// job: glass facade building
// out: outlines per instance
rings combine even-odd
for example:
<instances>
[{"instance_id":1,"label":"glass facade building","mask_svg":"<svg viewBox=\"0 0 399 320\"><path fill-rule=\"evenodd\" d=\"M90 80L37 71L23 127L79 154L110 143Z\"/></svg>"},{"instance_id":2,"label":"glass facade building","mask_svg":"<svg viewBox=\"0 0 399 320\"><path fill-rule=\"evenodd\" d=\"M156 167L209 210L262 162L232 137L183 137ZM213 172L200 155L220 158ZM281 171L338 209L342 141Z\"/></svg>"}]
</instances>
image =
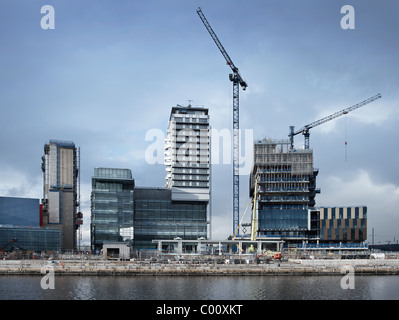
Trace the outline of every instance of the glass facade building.
<instances>
[{"instance_id":1,"label":"glass facade building","mask_svg":"<svg viewBox=\"0 0 399 320\"><path fill-rule=\"evenodd\" d=\"M304 231L308 230L308 210L291 210L288 212L283 212L278 209L267 209L265 210L259 210L258 213L259 214L258 225L259 229L264 230L293 230Z\"/></svg>"},{"instance_id":2,"label":"glass facade building","mask_svg":"<svg viewBox=\"0 0 399 320\"><path fill-rule=\"evenodd\" d=\"M103 243L118 242L126 242L131 246L133 239L133 208L134 180L130 169L103 168L95 168L92 180L91 209L91 246L93 250L102 249Z\"/></svg>"},{"instance_id":3,"label":"glass facade building","mask_svg":"<svg viewBox=\"0 0 399 320\"><path fill-rule=\"evenodd\" d=\"M0 226L0 247L4 247L4 251L11 251L14 247L22 250L41 251L57 251L61 249L62 243L62 231L59 229L50 228L24 227L8 226Z\"/></svg>"},{"instance_id":4,"label":"glass facade building","mask_svg":"<svg viewBox=\"0 0 399 320\"><path fill-rule=\"evenodd\" d=\"M134 197L134 249L156 249L156 244L152 243L152 240L159 240L179 238L187 240L196 240L199 238L206 238L207 234L207 202L201 201L172 201L172 190L165 188L135 188Z\"/></svg>"},{"instance_id":5,"label":"glass facade building","mask_svg":"<svg viewBox=\"0 0 399 320\"><path fill-rule=\"evenodd\" d=\"M0 197L0 225L7 224L17 226L36 227L40 226L40 199L27 198L5 197Z\"/></svg>"}]
</instances>

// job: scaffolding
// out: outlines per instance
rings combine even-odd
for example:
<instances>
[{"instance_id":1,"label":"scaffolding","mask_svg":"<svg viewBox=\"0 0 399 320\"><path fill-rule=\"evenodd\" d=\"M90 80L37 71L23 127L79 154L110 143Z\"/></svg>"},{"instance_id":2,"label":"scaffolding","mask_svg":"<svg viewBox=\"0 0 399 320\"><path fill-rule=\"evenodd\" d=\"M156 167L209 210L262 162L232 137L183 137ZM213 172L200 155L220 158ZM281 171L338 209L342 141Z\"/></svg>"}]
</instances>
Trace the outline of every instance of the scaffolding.
<instances>
[{"instance_id":1,"label":"scaffolding","mask_svg":"<svg viewBox=\"0 0 399 320\"><path fill-rule=\"evenodd\" d=\"M254 190L255 175L258 174L259 190L257 191L264 192L276 193L283 192L308 192L312 176L314 172L313 163L313 152L311 149L301 150L290 149L290 144L289 140L280 140L264 139L254 144L254 163L251 176L251 196Z\"/></svg>"},{"instance_id":2,"label":"scaffolding","mask_svg":"<svg viewBox=\"0 0 399 320\"><path fill-rule=\"evenodd\" d=\"M308 208L315 206L315 194L320 192L316 187L316 176L318 172L313 166L313 150L309 149L292 149L289 140L282 140L264 139L254 144L254 162L250 178L250 196L254 197L255 191L257 195L258 237L286 238L287 236L299 239L307 238L308 224ZM256 190L255 189L255 181L257 178Z\"/></svg>"}]
</instances>

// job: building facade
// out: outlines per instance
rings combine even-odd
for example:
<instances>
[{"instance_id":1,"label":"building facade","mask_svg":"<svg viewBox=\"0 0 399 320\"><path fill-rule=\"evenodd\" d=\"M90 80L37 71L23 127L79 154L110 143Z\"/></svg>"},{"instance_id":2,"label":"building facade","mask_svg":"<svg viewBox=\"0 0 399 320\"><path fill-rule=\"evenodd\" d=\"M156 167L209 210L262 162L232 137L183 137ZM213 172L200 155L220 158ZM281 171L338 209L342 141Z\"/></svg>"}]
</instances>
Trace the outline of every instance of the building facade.
<instances>
[{"instance_id":1,"label":"building facade","mask_svg":"<svg viewBox=\"0 0 399 320\"><path fill-rule=\"evenodd\" d=\"M315 195L321 191L316 188L316 177L319 171L313 167L313 151L309 149L297 150L290 148L290 140L278 140L264 139L254 144L254 162L250 178L250 197L254 197L256 187L257 233L257 238L282 239L289 241L303 240L318 236L317 224L310 221L317 221L317 217L308 210L315 206Z\"/></svg>"},{"instance_id":2,"label":"building facade","mask_svg":"<svg viewBox=\"0 0 399 320\"><path fill-rule=\"evenodd\" d=\"M38 227L42 225L41 218L41 207L39 199L29 198L7 197L0 197L0 225L11 225L25 227Z\"/></svg>"},{"instance_id":3,"label":"building facade","mask_svg":"<svg viewBox=\"0 0 399 320\"><path fill-rule=\"evenodd\" d=\"M76 250L77 244L77 230L79 226L77 216L78 198L77 182L79 171L77 161L77 150L74 143L70 141L56 140L50 140L44 147L44 154L42 158L43 184L43 197L42 201L43 207L43 226L48 226L61 229L62 233L62 249L67 250Z\"/></svg>"},{"instance_id":4,"label":"building facade","mask_svg":"<svg viewBox=\"0 0 399 320\"><path fill-rule=\"evenodd\" d=\"M173 190L173 200L196 200L209 202L210 174L210 134L208 109L188 106L188 107L177 106L172 108L170 116L165 144L166 187Z\"/></svg>"},{"instance_id":5,"label":"building facade","mask_svg":"<svg viewBox=\"0 0 399 320\"><path fill-rule=\"evenodd\" d=\"M104 168L95 168L92 180L91 207L91 246L92 250L101 250L104 243L124 242L131 246L133 239L133 196L135 183L130 169Z\"/></svg>"},{"instance_id":6,"label":"building facade","mask_svg":"<svg viewBox=\"0 0 399 320\"><path fill-rule=\"evenodd\" d=\"M355 207L323 207L316 209L319 211L320 219L320 241L323 242L350 242L349 243L366 241L367 237L367 206L357 206Z\"/></svg>"},{"instance_id":7,"label":"building facade","mask_svg":"<svg viewBox=\"0 0 399 320\"><path fill-rule=\"evenodd\" d=\"M143 249L156 249L156 245L151 240L169 240L178 238L188 240L194 240L207 237L207 203L204 201L176 201L172 199L172 190L167 188L135 188L134 197L134 247L136 250Z\"/></svg>"},{"instance_id":8,"label":"building facade","mask_svg":"<svg viewBox=\"0 0 399 320\"><path fill-rule=\"evenodd\" d=\"M62 230L58 228L32 227L12 226L7 225L3 226L0 226L0 248L5 251L11 251L16 249L23 250L27 250L39 252L42 251L59 251L62 246Z\"/></svg>"},{"instance_id":9,"label":"building facade","mask_svg":"<svg viewBox=\"0 0 399 320\"><path fill-rule=\"evenodd\" d=\"M40 199L11 197L0 197L0 251L12 251L17 249L35 251L56 251L61 249L62 243L62 234L61 229L54 229L42 227L42 206L40 203Z\"/></svg>"}]
</instances>

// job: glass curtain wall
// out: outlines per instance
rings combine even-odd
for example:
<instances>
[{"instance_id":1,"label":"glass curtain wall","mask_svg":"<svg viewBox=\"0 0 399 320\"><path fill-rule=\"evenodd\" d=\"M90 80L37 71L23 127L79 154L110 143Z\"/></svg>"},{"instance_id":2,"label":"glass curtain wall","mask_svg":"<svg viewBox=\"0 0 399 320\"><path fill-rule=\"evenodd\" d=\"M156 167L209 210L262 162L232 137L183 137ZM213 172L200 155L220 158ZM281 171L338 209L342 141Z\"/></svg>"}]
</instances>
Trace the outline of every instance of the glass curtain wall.
<instances>
[{"instance_id":1,"label":"glass curtain wall","mask_svg":"<svg viewBox=\"0 0 399 320\"><path fill-rule=\"evenodd\" d=\"M134 249L153 249L157 246L151 242L155 239L159 240L179 238L187 240L196 240L201 237L206 238L207 234L207 203L198 201L171 201L171 191L168 189L144 189L135 189L134 226Z\"/></svg>"},{"instance_id":2,"label":"glass curtain wall","mask_svg":"<svg viewBox=\"0 0 399 320\"><path fill-rule=\"evenodd\" d=\"M0 246L4 247L3 251L12 251L12 249L28 250L35 251L57 251L61 249L62 243L62 235L60 229L40 228L27 228L8 226L2 226L0 229Z\"/></svg>"},{"instance_id":3,"label":"glass curtain wall","mask_svg":"<svg viewBox=\"0 0 399 320\"><path fill-rule=\"evenodd\" d=\"M92 179L91 211L91 244L93 250L102 249L103 244L109 242L127 242L131 244L133 240L133 198L134 182L130 169L96 168L94 176Z\"/></svg>"}]
</instances>

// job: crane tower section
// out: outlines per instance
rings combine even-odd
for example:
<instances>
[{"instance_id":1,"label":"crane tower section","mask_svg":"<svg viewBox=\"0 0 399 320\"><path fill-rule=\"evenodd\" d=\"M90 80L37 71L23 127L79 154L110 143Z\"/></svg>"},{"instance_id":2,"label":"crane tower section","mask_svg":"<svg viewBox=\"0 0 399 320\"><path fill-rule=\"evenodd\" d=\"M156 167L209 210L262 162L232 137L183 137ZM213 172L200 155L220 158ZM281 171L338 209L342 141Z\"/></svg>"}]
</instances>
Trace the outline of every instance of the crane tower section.
<instances>
[{"instance_id":1,"label":"crane tower section","mask_svg":"<svg viewBox=\"0 0 399 320\"><path fill-rule=\"evenodd\" d=\"M233 84L233 235L236 231L239 224L239 87L241 86L243 90L246 90L247 84L241 76L237 67L236 67L225 49L210 25L202 11L201 8L197 8L197 13L226 61L227 65L229 65L233 73L228 75Z\"/></svg>"}]
</instances>

